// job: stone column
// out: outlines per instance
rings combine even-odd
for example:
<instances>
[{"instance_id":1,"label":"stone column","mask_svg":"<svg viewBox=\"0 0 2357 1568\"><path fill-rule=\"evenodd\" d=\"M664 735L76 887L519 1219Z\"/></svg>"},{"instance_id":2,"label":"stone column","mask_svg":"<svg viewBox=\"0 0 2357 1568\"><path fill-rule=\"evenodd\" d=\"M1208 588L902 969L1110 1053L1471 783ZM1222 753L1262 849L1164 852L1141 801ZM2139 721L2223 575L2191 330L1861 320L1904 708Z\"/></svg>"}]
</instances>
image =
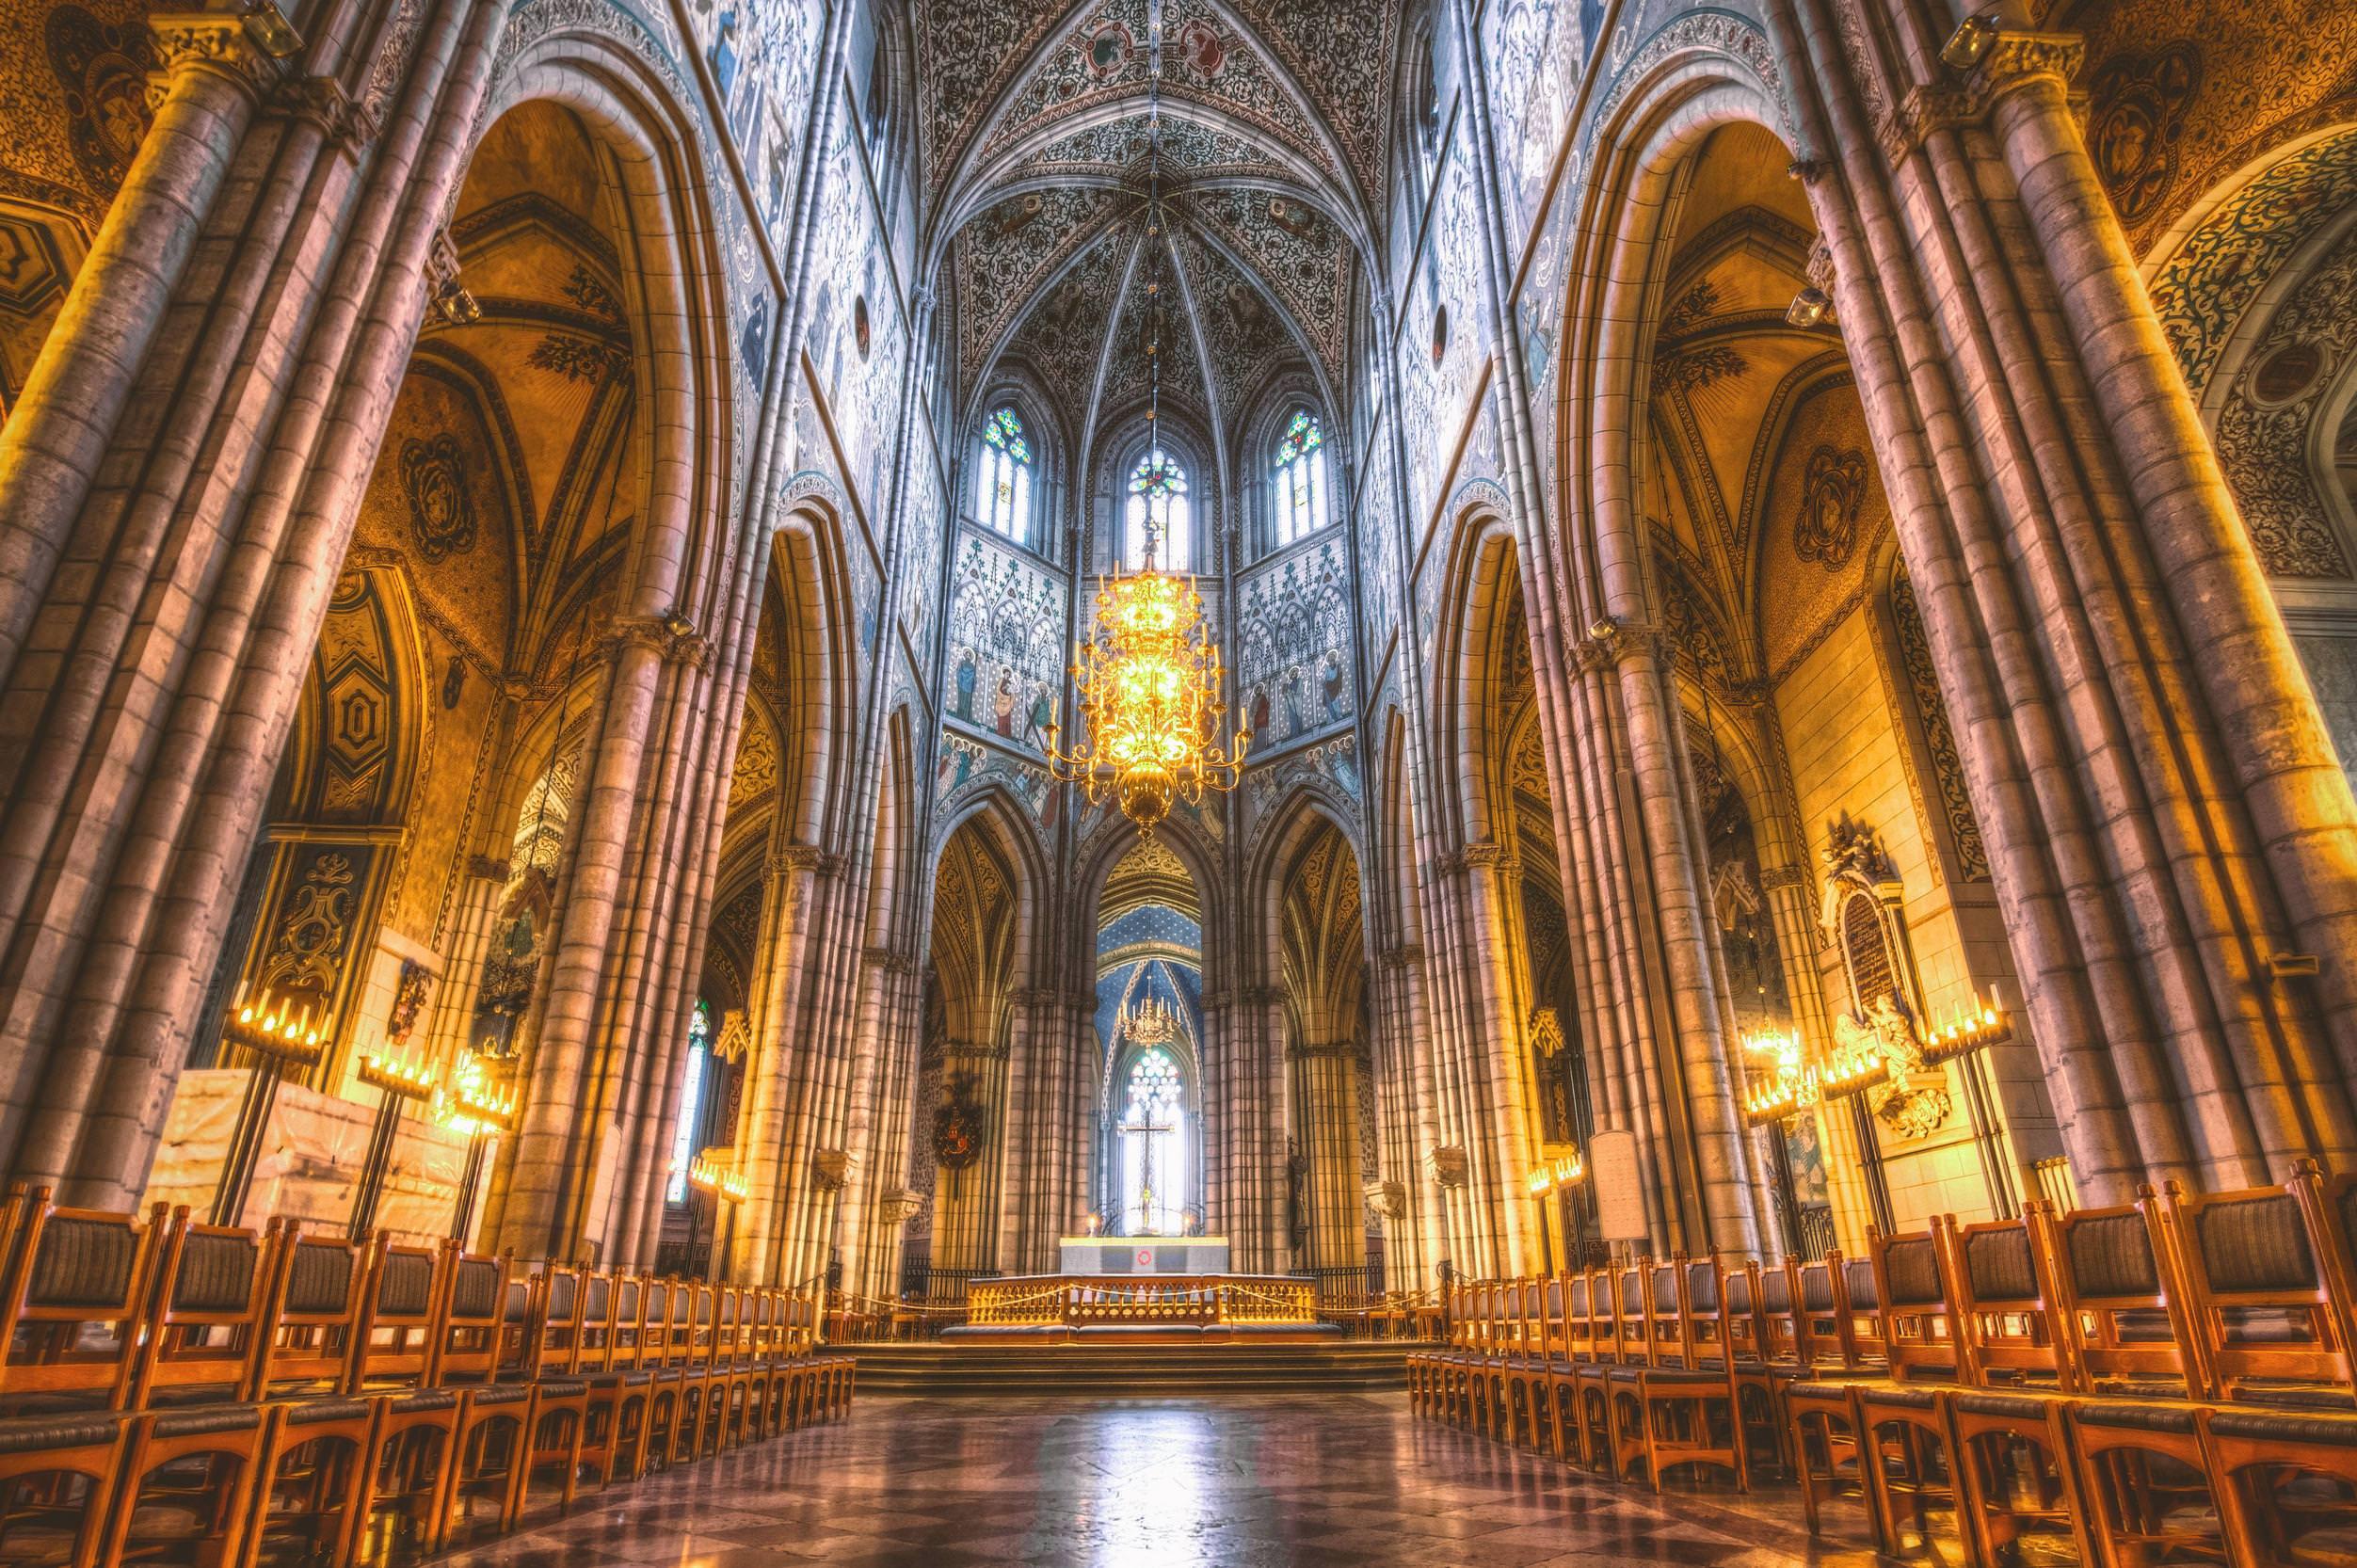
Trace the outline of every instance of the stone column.
<instances>
[{"instance_id":1,"label":"stone column","mask_svg":"<svg viewBox=\"0 0 2357 1568\"><path fill-rule=\"evenodd\" d=\"M1301 1213L1287 1217L1301 1224L1306 1246L1295 1251L1294 1265L1324 1272L1363 1266L1365 1259L1363 1214L1365 1187L1360 1173L1355 1046L1347 1040L1294 1044L1289 1050L1294 1119L1289 1143L1289 1208L1294 1200L1290 1188L1293 1176L1299 1176Z\"/></svg>"},{"instance_id":2,"label":"stone column","mask_svg":"<svg viewBox=\"0 0 2357 1568\"><path fill-rule=\"evenodd\" d=\"M1824 0L1777 0L1778 43L1816 90L1798 104L1804 141L1839 156L1802 161L1836 266L1836 300L1958 740L2076 1177L2091 1202L2122 1201L2141 1182L2173 1177L2221 1187L2271 1178L2297 1154L2344 1160L2357 1133L2348 1096L2353 982L2344 963L2357 893L2356 810L2066 102L2076 40L2009 33L1967 77L1946 72L1924 17L1900 15L1895 58L1874 38L1853 67ZM2306 954L2324 959L2317 980L2299 977Z\"/></svg>"}]
</instances>

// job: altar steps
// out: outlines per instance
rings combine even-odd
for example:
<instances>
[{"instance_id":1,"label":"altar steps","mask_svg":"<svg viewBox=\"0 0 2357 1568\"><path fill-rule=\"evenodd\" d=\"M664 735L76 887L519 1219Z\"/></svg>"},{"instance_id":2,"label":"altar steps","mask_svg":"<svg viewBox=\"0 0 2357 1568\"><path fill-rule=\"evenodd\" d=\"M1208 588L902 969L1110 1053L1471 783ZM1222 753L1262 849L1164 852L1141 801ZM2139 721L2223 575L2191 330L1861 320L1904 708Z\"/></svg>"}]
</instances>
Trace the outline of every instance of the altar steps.
<instances>
[{"instance_id":1,"label":"altar steps","mask_svg":"<svg viewBox=\"0 0 2357 1568\"><path fill-rule=\"evenodd\" d=\"M951 1397L1120 1396L1189 1396L1295 1392L1387 1392L1404 1388L1404 1361L1412 1344L1357 1342L1331 1345L1097 1345L901 1344L846 1347L857 1358L860 1392Z\"/></svg>"}]
</instances>

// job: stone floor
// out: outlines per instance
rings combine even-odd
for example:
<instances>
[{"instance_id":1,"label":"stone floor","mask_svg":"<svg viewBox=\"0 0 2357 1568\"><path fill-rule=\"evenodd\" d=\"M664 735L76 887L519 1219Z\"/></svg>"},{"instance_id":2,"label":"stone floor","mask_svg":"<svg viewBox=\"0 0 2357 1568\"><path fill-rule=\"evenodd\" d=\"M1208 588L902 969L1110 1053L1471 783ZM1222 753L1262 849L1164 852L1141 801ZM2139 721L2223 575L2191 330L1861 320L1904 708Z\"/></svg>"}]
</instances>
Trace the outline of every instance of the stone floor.
<instances>
[{"instance_id":1,"label":"stone floor","mask_svg":"<svg viewBox=\"0 0 2357 1568\"><path fill-rule=\"evenodd\" d=\"M794 1434L577 1505L576 1512L445 1561L454 1568L608 1568L626 1563L691 1568L781 1568L815 1561L862 1568L959 1568L974 1564L1081 1565L1090 1568L1336 1568L1349 1564L1430 1565L1434 1568L1607 1568L1619 1562L1692 1568L1871 1568L1868 1551L1811 1549L1792 1493L1676 1492L1662 1498L1591 1481L1555 1462L1413 1418L1401 1396L1334 1395L1208 1400L960 1401L861 1397L847 1421Z\"/></svg>"}]
</instances>

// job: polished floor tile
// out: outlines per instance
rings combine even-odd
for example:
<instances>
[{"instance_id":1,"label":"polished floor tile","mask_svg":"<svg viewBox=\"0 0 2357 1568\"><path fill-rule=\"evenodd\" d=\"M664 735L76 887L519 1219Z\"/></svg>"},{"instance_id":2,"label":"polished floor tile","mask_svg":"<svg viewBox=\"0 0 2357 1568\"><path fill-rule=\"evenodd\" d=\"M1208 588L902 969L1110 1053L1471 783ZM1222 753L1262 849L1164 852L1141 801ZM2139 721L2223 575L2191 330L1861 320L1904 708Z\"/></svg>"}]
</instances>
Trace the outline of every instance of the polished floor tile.
<instances>
[{"instance_id":1,"label":"polished floor tile","mask_svg":"<svg viewBox=\"0 0 2357 1568\"><path fill-rule=\"evenodd\" d=\"M951 1401L861 1397L849 1417L607 1494L587 1496L569 1517L530 1520L520 1534L448 1560L453 1568L786 1568L815 1562L848 1568L1344 1568L1356 1563L1428 1568L1868 1568L1870 1553L1811 1545L1790 1492L1676 1491L1662 1496L1595 1482L1549 1460L1412 1418L1403 1397L1335 1396L1219 1400Z\"/></svg>"}]
</instances>

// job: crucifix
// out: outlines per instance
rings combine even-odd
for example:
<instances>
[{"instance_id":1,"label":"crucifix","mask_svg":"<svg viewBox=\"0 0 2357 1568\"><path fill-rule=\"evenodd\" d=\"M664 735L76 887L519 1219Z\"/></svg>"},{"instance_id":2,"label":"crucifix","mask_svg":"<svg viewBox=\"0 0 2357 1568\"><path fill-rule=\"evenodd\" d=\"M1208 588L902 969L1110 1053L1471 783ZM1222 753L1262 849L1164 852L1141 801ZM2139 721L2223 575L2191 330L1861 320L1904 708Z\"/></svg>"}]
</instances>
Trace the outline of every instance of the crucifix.
<instances>
[{"instance_id":1,"label":"crucifix","mask_svg":"<svg viewBox=\"0 0 2357 1568\"><path fill-rule=\"evenodd\" d=\"M1138 1201L1143 1229L1139 1234L1153 1235L1162 1234L1156 1224L1157 1202L1154 1188L1154 1160L1157 1135L1177 1130L1175 1123L1160 1119L1166 1110L1162 1096L1133 1101L1132 1120L1122 1128L1124 1134L1141 1138Z\"/></svg>"}]
</instances>

